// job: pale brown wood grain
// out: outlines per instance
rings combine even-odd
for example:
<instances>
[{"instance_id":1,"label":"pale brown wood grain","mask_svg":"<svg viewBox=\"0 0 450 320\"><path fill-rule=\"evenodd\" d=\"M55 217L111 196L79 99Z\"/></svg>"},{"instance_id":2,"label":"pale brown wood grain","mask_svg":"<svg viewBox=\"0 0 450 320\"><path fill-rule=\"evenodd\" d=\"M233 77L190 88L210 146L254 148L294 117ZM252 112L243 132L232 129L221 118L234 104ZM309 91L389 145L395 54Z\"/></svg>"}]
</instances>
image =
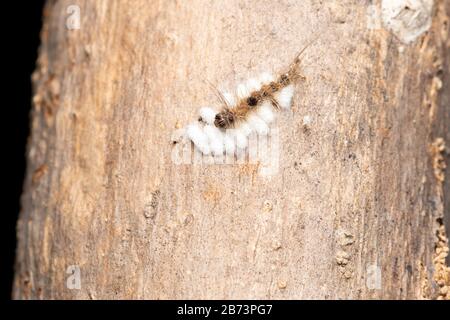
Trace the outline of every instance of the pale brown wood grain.
<instances>
[{"instance_id":1,"label":"pale brown wood grain","mask_svg":"<svg viewBox=\"0 0 450 320\"><path fill-rule=\"evenodd\" d=\"M28 153L28 170L17 231L18 243L14 299L175 299L210 298L236 299L437 298L440 288L434 281L436 233L448 209L448 179L438 182L432 158L443 152L430 152L432 143L441 136L450 145L449 120L449 2L435 1L431 28L408 46L384 28L367 28L367 1L225 1L63 0L47 2L40 53L33 80L35 93ZM306 80L297 84L293 111L279 114L280 141L279 172L269 177L260 176L257 165L175 165L171 159L171 132L197 118L197 110L204 105L220 105L205 80L229 89L241 81L265 71L277 71L290 63L297 52L317 33L320 39L306 51L303 64ZM71 290L66 287L67 267L76 264L81 270L81 290ZM80 5L80 29L70 30L65 27L67 5ZM382 287L373 290L366 285L372 265L381 270ZM305 129L303 117L310 116L311 122Z\"/></svg>"}]
</instances>

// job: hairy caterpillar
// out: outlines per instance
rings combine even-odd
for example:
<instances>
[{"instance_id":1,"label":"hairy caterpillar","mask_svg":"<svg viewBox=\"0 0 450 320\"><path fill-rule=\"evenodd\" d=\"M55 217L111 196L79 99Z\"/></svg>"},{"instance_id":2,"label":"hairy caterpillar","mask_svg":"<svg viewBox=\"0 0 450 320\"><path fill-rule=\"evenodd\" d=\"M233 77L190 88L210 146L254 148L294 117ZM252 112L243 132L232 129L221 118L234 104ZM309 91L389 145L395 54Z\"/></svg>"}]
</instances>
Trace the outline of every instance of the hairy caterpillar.
<instances>
[{"instance_id":1,"label":"hairy caterpillar","mask_svg":"<svg viewBox=\"0 0 450 320\"><path fill-rule=\"evenodd\" d=\"M231 127L237 122L247 118L249 114L264 102L268 101L275 109L288 108L290 104L290 100L293 94L293 88L291 84L301 77L299 70L300 60L300 56L303 50L297 56L294 61L290 66L287 72L280 75L277 79L273 79L269 74L263 74L260 78L260 83L256 80L252 79L247 82L247 88L242 87L238 87L238 94L239 100L234 106L230 106L227 99L219 92L221 99L225 104L224 109L215 116L214 123L215 127L226 129Z\"/></svg>"},{"instance_id":2,"label":"hairy caterpillar","mask_svg":"<svg viewBox=\"0 0 450 320\"><path fill-rule=\"evenodd\" d=\"M244 84L237 85L236 95L225 92L216 91L218 97L222 104L221 112L215 112L212 108L204 107L200 109L198 122L189 125L186 130L186 135L203 154L207 155L211 153L215 155L221 155L225 152L232 155L239 149L245 149L247 145L247 138L253 131L260 135L267 135L269 131L269 126L275 117L274 111L277 110L290 108L294 91L294 83L303 77L300 72L301 55L312 42L302 49L296 56L294 60L288 67L286 71L275 77L268 73L264 73L257 79L250 79Z\"/></svg>"}]
</instances>

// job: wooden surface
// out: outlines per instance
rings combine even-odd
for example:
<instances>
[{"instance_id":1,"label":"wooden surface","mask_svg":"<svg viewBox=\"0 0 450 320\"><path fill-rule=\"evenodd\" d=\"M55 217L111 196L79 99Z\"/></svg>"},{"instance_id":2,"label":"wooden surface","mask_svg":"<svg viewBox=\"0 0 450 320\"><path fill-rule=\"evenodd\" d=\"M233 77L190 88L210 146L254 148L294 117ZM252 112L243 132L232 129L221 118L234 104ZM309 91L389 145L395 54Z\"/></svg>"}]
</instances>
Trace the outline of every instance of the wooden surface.
<instances>
[{"instance_id":1,"label":"wooden surface","mask_svg":"<svg viewBox=\"0 0 450 320\"><path fill-rule=\"evenodd\" d=\"M430 29L409 44L402 43L389 29L368 26L368 1L162 1L125 0L71 1L49 1L45 10L39 61L33 77L35 92L28 152L28 170L17 231L18 241L14 299L130 299L205 298L242 299L431 298L444 297L450 276L446 275L444 213L449 211L449 187L442 164L448 158L437 138L450 145L449 118L450 84L449 2L435 1ZM297 84L293 112L279 114L280 145L278 173L262 177L257 164L213 165L175 165L171 159L173 130L196 119L201 105L220 105L205 80L229 89L249 77L283 68L315 34L321 34L317 42L304 54L304 82ZM67 6L80 5L80 29L66 29ZM79 266L82 288L73 290L66 287L68 266ZM378 289L368 286L373 270L380 270L381 283ZM303 125L304 116L310 116L311 124ZM441 228L441 244L436 233Z\"/></svg>"}]
</instances>

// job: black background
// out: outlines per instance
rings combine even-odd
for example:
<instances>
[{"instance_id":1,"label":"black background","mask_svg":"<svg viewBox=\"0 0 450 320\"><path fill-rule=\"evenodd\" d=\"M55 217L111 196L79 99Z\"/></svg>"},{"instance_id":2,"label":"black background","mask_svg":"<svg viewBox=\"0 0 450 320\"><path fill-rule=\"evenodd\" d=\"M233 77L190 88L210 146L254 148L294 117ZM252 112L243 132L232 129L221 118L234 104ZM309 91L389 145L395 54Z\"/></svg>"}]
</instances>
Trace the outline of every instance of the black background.
<instances>
[{"instance_id":1,"label":"black background","mask_svg":"<svg viewBox=\"0 0 450 320\"><path fill-rule=\"evenodd\" d=\"M25 154L27 138L29 133L29 114L31 106L32 91L31 86L31 74L34 69L40 40L39 38L44 0L34 0L32 1L15 1L11 8L2 8L2 17L7 18L2 21L4 37L9 45L2 45L2 49L9 56L3 60L3 66L10 71L2 76L6 83L2 108L7 110L7 117L3 116L3 128L8 130L3 136L7 143L11 144L7 158L8 164L5 172L8 177L5 199L7 203L6 210L2 213L3 220L2 225L5 229L2 234L4 238L3 243L5 247L1 258L2 264L1 274L2 284L1 289L2 299L11 299L11 294L14 266L16 242L16 224L20 208L20 199L25 171Z\"/></svg>"}]
</instances>

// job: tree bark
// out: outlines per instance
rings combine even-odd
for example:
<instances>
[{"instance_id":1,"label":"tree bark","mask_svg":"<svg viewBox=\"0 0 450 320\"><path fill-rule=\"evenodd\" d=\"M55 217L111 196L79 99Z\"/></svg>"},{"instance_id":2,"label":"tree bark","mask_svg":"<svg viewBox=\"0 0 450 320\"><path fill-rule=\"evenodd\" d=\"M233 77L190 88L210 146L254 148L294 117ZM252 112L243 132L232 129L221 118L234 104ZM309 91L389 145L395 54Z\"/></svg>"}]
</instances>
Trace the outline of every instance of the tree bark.
<instances>
[{"instance_id":1,"label":"tree bark","mask_svg":"<svg viewBox=\"0 0 450 320\"><path fill-rule=\"evenodd\" d=\"M444 262L448 249L444 226L450 207L449 184L445 177L446 148L450 140L449 1L434 0L430 26L426 27L426 13L413 17L405 7L406 27L425 27L407 37L387 22L378 2L358 1L166 1L161 0L81 1L48 1L45 11L40 54L33 78L34 92L27 174L17 230L18 244L13 298L18 299L360 299L372 298L393 299L449 298L450 273ZM173 160L172 131L195 120L200 105L220 105L206 81L227 89L260 72L282 70L315 34L319 38L305 53L302 66L306 80L297 83L292 112L280 112L276 125L280 133L279 167L275 175L264 176L257 164L206 165L176 164ZM74 4L80 6L80 28L69 28L66 22L74 18L68 7ZM79 269L80 288L69 285L74 267Z\"/></svg>"}]
</instances>

